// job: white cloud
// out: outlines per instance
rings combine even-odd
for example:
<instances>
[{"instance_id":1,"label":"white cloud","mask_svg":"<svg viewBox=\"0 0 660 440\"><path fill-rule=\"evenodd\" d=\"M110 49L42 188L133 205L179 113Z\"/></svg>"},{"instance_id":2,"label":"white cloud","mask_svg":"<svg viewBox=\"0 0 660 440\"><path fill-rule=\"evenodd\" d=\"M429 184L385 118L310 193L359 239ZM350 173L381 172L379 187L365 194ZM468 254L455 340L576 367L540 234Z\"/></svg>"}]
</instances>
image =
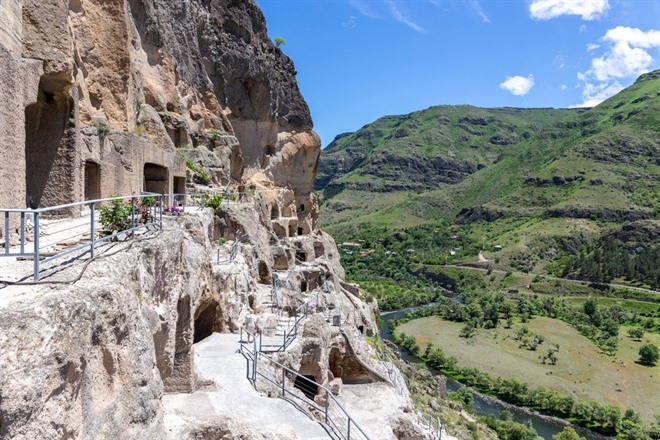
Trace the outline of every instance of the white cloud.
<instances>
[{"instance_id":1,"label":"white cloud","mask_svg":"<svg viewBox=\"0 0 660 440\"><path fill-rule=\"evenodd\" d=\"M364 1L360 0L349 0L349 4L354 8L361 14L367 17L372 18L380 18L380 16L369 6Z\"/></svg>"},{"instance_id":2,"label":"white cloud","mask_svg":"<svg viewBox=\"0 0 660 440\"><path fill-rule=\"evenodd\" d=\"M501 83L499 87L510 92L514 95L519 96L524 96L533 88L534 84L534 78L531 74L526 77L521 76L517 76L507 77L505 81Z\"/></svg>"},{"instance_id":3,"label":"white cloud","mask_svg":"<svg viewBox=\"0 0 660 440\"><path fill-rule=\"evenodd\" d=\"M560 88L562 91L566 91L568 88L569 87L565 84L562 84L560 87Z\"/></svg>"},{"instance_id":4,"label":"white cloud","mask_svg":"<svg viewBox=\"0 0 660 440\"><path fill-rule=\"evenodd\" d=\"M468 4L473 11L481 18L483 22L487 23L491 23L489 18L484 11L480 4L477 0L468 0Z\"/></svg>"},{"instance_id":5,"label":"white cloud","mask_svg":"<svg viewBox=\"0 0 660 440\"><path fill-rule=\"evenodd\" d=\"M610 83L605 82L596 84L590 83L585 83L582 92L582 103L570 106L571 108L586 107L593 107L624 89L625 87L617 81Z\"/></svg>"},{"instance_id":6,"label":"white cloud","mask_svg":"<svg viewBox=\"0 0 660 440\"><path fill-rule=\"evenodd\" d=\"M578 79L583 82L582 102L575 107L587 107L594 106L617 93L625 87L618 81L625 79L634 78L651 69L656 61L648 50L660 48L660 31L656 30L643 31L636 28L619 26L608 31L601 39L603 45L590 44L586 47L590 52L603 47L604 53L591 59L591 69L577 74Z\"/></svg>"},{"instance_id":7,"label":"white cloud","mask_svg":"<svg viewBox=\"0 0 660 440\"><path fill-rule=\"evenodd\" d=\"M616 28L608 30L602 40L614 42L616 44L624 42L637 47L647 48L660 47L660 31L658 30L643 31L639 29L621 26L616 27Z\"/></svg>"},{"instance_id":8,"label":"white cloud","mask_svg":"<svg viewBox=\"0 0 660 440\"><path fill-rule=\"evenodd\" d=\"M532 17L536 19L547 20L564 15L576 15L580 16L585 20L593 20L601 17L610 8L609 0L533 0L530 6L530 13Z\"/></svg>"},{"instance_id":9,"label":"white cloud","mask_svg":"<svg viewBox=\"0 0 660 440\"><path fill-rule=\"evenodd\" d=\"M587 31L587 26L584 24L583 24L578 28L578 32L581 33L583 33Z\"/></svg>"},{"instance_id":10,"label":"white cloud","mask_svg":"<svg viewBox=\"0 0 660 440\"><path fill-rule=\"evenodd\" d=\"M417 24L410 18L403 11L395 1L391 0L386 0L391 12L393 17L398 21L404 24L414 30L421 33L425 33L427 31Z\"/></svg>"},{"instance_id":11,"label":"white cloud","mask_svg":"<svg viewBox=\"0 0 660 440\"><path fill-rule=\"evenodd\" d=\"M342 23L343 28L347 28L351 29L356 27L357 25L357 20L356 16L349 16L347 20Z\"/></svg>"},{"instance_id":12,"label":"white cloud","mask_svg":"<svg viewBox=\"0 0 660 440\"><path fill-rule=\"evenodd\" d=\"M600 81L605 81L635 76L645 73L655 61L647 49L660 48L660 30L651 30L646 32L639 29L619 26L613 29L609 29L601 41L608 43L607 51L601 56L592 59L591 70L578 74L584 78L592 77ZM597 48L597 45L588 45L589 50Z\"/></svg>"}]
</instances>

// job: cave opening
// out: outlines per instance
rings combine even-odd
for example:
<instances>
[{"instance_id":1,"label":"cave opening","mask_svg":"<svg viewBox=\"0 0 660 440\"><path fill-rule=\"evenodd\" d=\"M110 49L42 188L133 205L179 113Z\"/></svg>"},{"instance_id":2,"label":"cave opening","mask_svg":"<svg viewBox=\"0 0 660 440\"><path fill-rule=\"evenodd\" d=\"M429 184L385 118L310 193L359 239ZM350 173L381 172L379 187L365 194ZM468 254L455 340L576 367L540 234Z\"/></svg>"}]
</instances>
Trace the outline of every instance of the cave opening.
<instances>
[{"instance_id":1,"label":"cave opening","mask_svg":"<svg viewBox=\"0 0 660 440\"><path fill-rule=\"evenodd\" d=\"M271 220L273 220L278 219L280 215L279 214L278 206L277 205L273 205L271 212Z\"/></svg>"},{"instance_id":2,"label":"cave opening","mask_svg":"<svg viewBox=\"0 0 660 440\"><path fill-rule=\"evenodd\" d=\"M263 284L270 284L271 280L271 277L270 272L267 265L264 261L259 261L258 266L258 268L259 282Z\"/></svg>"},{"instance_id":3,"label":"cave opening","mask_svg":"<svg viewBox=\"0 0 660 440\"><path fill-rule=\"evenodd\" d=\"M313 400L316 395L317 395L319 390L318 385L314 382L315 377L312 375L297 375L294 383L294 387L302 392L308 399Z\"/></svg>"},{"instance_id":4,"label":"cave opening","mask_svg":"<svg viewBox=\"0 0 660 440\"><path fill-rule=\"evenodd\" d=\"M168 194L169 176L168 168L154 163L145 163L144 168L144 191L153 193L164 194Z\"/></svg>"},{"instance_id":5,"label":"cave opening","mask_svg":"<svg viewBox=\"0 0 660 440\"><path fill-rule=\"evenodd\" d=\"M176 205L180 207L183 202L185 197L186 191L186 177L174 176L173 179L173 191L175 195L175 200L171 201Z\"/></svg>"},{"instance_id":6,"label":"cave opening","mask_svg":"<svg viewBox=\"0 0 660 440\"><path fill-rule=\"evenodd\" d=\"M302 280L301 283L301 292L307 292L308 288L308 284L306 280Z\"/></svg>"},{"instance_id":7,"label":"cave opening","mask_svg":"<svg viewBox=\"0 0 660 440\"><path fill-rule=\"evenodd\" d=\"M217 301L213 300L202 305L198 309L194 321L194 334L193 343L197 343L212 335L214 332L218 332L222 330L217 318L218 316L218 310L219 306Z\"/></svg>"},{"instance_id":8,"label":"cave opening","mask_svg":"<svg viewBox=\"0 0 660 440\"><path fill-rule=\"evenodd\" d=\"M92 161L86 161L84 168L84 200L95 200L101 198L101 169L99 164Z\"/></svg>"}]
</instances>

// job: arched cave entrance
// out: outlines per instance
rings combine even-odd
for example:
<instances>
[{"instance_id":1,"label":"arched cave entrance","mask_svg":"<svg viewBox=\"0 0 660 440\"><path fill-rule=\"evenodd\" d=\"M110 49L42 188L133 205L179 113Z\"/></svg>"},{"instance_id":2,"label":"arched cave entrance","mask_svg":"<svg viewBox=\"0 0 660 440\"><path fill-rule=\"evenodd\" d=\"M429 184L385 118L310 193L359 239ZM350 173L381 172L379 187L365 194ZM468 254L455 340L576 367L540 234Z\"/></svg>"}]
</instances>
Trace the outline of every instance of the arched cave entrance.
<instances>
[{"instance_id":1,"label":"arched cave entrance","mask_svg":"<svg viewBox=\"0 0 660 440\"><path fill-rule=\"evenodd\" d=\"M222 322L219 316L221 313L218 302L214 300L211 300L200 305L195 314L194 325L194 334L193 343L197 343L210 336L215 332L222 332Z\"/></svg>"},{"instance_id":2,"label":"arched cave entrance","mask_svg":"<svg viewBox=\"0 0 660 440\"><path fill-rule=\"evenodd\" d=\"M144 191L161 194L168 194L169 178L169 173L167 168L153 163L145 163L144 168Z\"/></svg>"},{"instance_id":3,"label":"arched cave entrance","mask_svg":"<svg viewBox=\"0 0 660 440\"><path fill-rule=\"evenodd\" d=\"M317 384L314 382L315 377L311 375L296 375L294 383L294 387L302 392L308 399L313 400L318 393L319 389Z\"/></svg>"},{"instance_id":4,"label":"arched cave entrance","mask_svg":"<svg viewBox=\"0 0 660 440\"><path fill-rule=\"evenodd\" d=\"M258 268L259 282L263 284L270 284L271 282L271 275L267 264L263 261L259 261L258 266Z\"/></svg>"},{"instance_id":5,"label":"arched cave entrance","mask_svg":"<svg viewBox=\"0 0 660 440\"><path fill-rule=\"evenodd\" d=\"M86 161L84 168L84 200L93 200L101 198L101 169L99 164L92 161Z\"/></svg>"},{"instance_id":6,"label":"arched cave entrance","mask_svg":"<svg viewBox=\"0 0 660 440\"><path fill-rule=\"evenodd\" d=\"M308 288L308 282L306 280L302 280L301 283L301 292L307 292Z\"/></svg>"},{"instance_id":7,"label":"arched cave entrance","mask_svg":"<svg viewBox=\"0 0 660 440\"><path fill-rule=\"evenodd\" d=\"M172 201L175 205L179 206L183 203L186 192L186 178L179 176L173 176L173 193L177 195L173 201Z\"/></svg>"},{"instance_id":8,"label":"arched cave entrance","mask_svg":"<svg viewBox=\"0 0 660 440\"><path fill-rule=\"evenodd\" d=\"M32 208L53 206L73 202L76 197L76 185L80 185L80 170L76 164L75 121L73 98L64 90L67 86L45 76L40 81L37 103L25 107L25 131L26 137L25 146L26 170L25 177L27 205Z\"/></svg>"},{"instance_id":9,"label":"arched cave entrance","mask_svg":"<svg viewBox=\"0 0 660 440\"><path fill-rule=\"evenodd\" d=\"M277 205L276 204L272 206L271 213L271 220L275 220L279 218L279 210Z\"/></svg>"}]
</instances>

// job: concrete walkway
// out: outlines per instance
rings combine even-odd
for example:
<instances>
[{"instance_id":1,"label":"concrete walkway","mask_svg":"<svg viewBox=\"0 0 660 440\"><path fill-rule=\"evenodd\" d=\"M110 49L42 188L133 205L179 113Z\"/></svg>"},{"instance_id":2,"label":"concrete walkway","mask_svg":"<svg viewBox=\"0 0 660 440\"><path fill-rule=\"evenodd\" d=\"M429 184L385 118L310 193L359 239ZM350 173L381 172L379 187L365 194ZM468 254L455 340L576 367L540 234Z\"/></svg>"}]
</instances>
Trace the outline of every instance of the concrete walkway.
<instances>
[{"instance_id":1,"label":"concrete walkway","mask_svg":"<svg viewBox=\"0 0 660 440\"><path fill-rule=\"evenodd\" d=\"M316 423L289 403L281 399L264 397L256 391L246 377L246 360L237 350L239 346L239 336L232 334L214 334L194 346L195 354L195 369L201 380L212 380L216 386L211 390L201 390L191 394L166 395L163 399L165 411L165 426L172 438L180 438L178 434L183 432L188 424L195 424L195 420L201 421L218 417L234 418L250 425L260 431L287 434L286 438L312 440L328 439L330 437L320 424Z\"/></svg>"}]
</instances>

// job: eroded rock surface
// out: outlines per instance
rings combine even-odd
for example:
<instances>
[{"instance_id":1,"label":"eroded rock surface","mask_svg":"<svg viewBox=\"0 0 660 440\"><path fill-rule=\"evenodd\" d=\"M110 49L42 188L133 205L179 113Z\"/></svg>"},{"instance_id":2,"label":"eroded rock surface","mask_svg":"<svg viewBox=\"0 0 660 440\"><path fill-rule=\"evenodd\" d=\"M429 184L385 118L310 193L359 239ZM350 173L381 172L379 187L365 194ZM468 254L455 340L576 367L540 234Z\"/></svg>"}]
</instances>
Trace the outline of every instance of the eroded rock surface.
<instances>
[{"instance_id":1,"label":"eroded rock surface","mask_svg":"<svg viewBox=\"0 0 660 440\"><path fill-rule=\"evenodd\" d=\"M160 193L230 191L219 207L166 218L163 229L129 241L106 245L93 262L69 261L43 283L10 285L0 289L0 437L13 439L230 438L304 438L293 426L266 433L241 417L215 417L218 411L207 405L208 417L180 416L164 405L164 395L207 400L206 389L233 385L198 376L194 345L216 333L238 333L248 315L255 315L259 331L267 337L277 333L280 323L311 309L294 344L277 359L332 390L335 396L358 394L361 386L390 387L387 369L376 359L364 336L376 333L373 309L345 282L334 239L318 229L318 203L312 191L318 165L320 142L296 82L294 64L268 38L263 16L253 0L191 0L183 2L164 0L10 0L0 4L0 96L5 104L0 110L0 189L0 207L40 207L143 191ZM378 438L427 438L406 394L397 393L388 413L378 420ZM17 236L17 218L9 219L12 244ZM169 413L178 432L167 431ZM59 215L79 215L76 208ZM323 403L321 394L307 398Z\"/></svg>"}]
</instances>

